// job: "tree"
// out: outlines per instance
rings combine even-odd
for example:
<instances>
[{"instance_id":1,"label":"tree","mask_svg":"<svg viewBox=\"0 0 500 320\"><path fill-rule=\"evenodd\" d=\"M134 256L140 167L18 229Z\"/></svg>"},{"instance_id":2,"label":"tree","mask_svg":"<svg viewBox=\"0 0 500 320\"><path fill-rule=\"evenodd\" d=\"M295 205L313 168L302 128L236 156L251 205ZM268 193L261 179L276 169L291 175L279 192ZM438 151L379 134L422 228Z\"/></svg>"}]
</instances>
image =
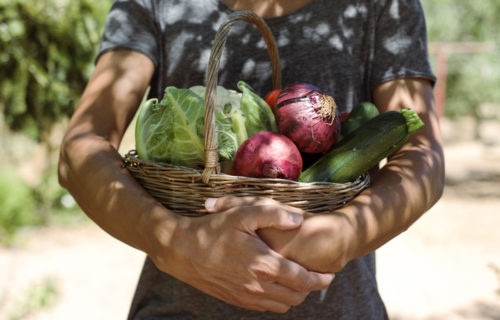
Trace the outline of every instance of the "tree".
<instances>
[{"instance_id":1,"label":"tree","mask_svg":"<svg viewBox=\"0 0 500 320\"><path fill-rule=\"evenodd\" d=\"M45 134L49 132L53 124L72 113L93 68L93 59L97 51L106 14L112 1L74 0L41 0L33 1L11 0L0 0L0 74L0 110L4 115L5 120L11 129L23 131L36 140L43 140Z\"/></svg>"},{"instance_id":2,"label":"tree","mask_svg":"<svg viewBox=\"0 0 500 320\"><path fill-rule=\"evenodd\" d=\"M489 43L493 49L490 53L465 53L449 55L448 67L446 111L446 115L450 117L465 115L470 115L481 121L483 117L481 113L481 105L485 103L492 103L498 106L500 102L500 66L498 62L500 39L500 23L498 19L500 15L500 2L496 1L441 0L422 0L422 4L426 14L429 38L429 42L474 42Z\"/></svg>"}]
</instances>

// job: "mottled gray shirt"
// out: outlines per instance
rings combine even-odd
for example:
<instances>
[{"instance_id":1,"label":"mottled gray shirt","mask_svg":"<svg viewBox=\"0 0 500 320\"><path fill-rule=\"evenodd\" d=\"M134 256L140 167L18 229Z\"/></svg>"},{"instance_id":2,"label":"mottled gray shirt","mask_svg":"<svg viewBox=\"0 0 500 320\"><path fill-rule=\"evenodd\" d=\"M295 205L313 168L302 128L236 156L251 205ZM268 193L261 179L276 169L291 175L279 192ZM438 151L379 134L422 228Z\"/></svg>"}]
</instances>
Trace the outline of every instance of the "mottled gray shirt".
<instances>
[{"instance_id":1,"label":"mottled gray shirt","mask_svg":"<svg viewBox=\"0 0 500 320\"><path fill-rule=\"evenodd\" d=\"M372 100L373 89L382 82L396 78L417 77L435 81L428 59L425 22L419 0L314 0L300 9L285 16L265 19L277 42L281 60L283 85L299 82L311 83L334 97L341 111L348 111L359 102ZM232 10L216 0L116 0L109 13L99 53L117 49L129 49L142 52L154 62L156 69L149 95L161 98L165 87L170 85L182 88L204 84L212 40L218 28ZM156 269L150 259L146 260L131 308L128 319L387 319L386 309L378 292L375 273L375 257L373 253L352 261L338 274L328 289L310 294L304 303L283 315L255 312L232 306L204 294ZM237 80L244 80L262 95L271 90L271 69L265 43L258 29L248 22L239 22L231 29L222 58L218 84L235 90Z\"/></svg>"}]
</instances>

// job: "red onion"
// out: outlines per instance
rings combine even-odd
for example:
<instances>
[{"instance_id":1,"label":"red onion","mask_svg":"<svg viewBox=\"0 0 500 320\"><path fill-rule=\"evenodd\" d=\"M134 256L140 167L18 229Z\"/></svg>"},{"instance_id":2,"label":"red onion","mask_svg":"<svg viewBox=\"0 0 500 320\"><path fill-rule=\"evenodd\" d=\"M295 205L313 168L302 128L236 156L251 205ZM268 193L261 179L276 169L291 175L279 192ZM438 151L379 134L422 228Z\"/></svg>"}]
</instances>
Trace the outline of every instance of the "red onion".
<instances>
[{"instance_id":1,"label":"red onion","mask_svg":"<svg viewBox=\"0 0 500 320\"><path fill-rule=\"evenodd\" d=\"M236 154L234 162L234 173L241 176L263 178L280 178L293 180L297 180L302 170L302 160L300 152L292 141L284 135L273 132L259 132L241 144Z\"/></svg>"},{"instance_id":2,"label":"red onion","mask_svg":"<svg viewBox=\"0 0 500 320\"><path fill-rule=\"evenodd\" d=\"M279 131L291 139L297 146L301 152L312 153L324 153L328 151L339 138L341 126L340 117L333 97L323 93L320 89L310 84L301 83L289 86L282 90L277 100L274 112Z\"/></svg>"}]
</instances>

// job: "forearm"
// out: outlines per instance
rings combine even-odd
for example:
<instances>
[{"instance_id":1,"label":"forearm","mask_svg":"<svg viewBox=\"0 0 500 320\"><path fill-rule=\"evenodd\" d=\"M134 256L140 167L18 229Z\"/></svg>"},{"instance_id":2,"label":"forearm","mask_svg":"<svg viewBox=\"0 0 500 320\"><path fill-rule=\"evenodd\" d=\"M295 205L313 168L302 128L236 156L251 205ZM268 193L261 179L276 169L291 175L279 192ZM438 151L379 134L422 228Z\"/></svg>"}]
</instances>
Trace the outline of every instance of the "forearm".
<instances>
[{"instance_id":1,"label":"forearm","mask_svg":"<svg viewBox=\"0 0 500 320\"><path fill-rule=\"evenodd\" d=\"M127 171L124 167L120 156L114 147L104 138L90 134L73 136L70 132L62 147L59 174L61 184L71 193L84 212L103 229L111 235L124 242L136 248L146 252L153 246L152 227L157 224L155 220L175 219L175 215L171 214L171 217L166 217L169 213L149 195L143 189Z\"/></svg>"},{"instance_id":2,"label":"forearm","mask_svg":"<svg viewBox=\"0 0 500 320\"><path fill-rule=\"evenodd\" d=\"M376 249L410 227L418 218L435 204L442 194L444 174L442 149L438 148L417 147L411 142L402 148L372 179L372 186L361 194L347 206L338 211L346 217L356 234L353 251L352 258L359 257Z\"/></svg>"},{"instance_id":3,"label":"forearm","mask_svg":"<svg viewBox=\"0 0 500 320\"><path fill-rule=\"evenodd\" d=\"M375 249L406 229L437 202L442 194L444 186L444 157L438 118L430 85L425 80L407 79L390 82L383 84L376 89L374 94L376 106L383 106L382 111L409 107L417 111L425 126L411 136L406 144L392 156L388 159L387 163L377 174L372 177L372 186L355 199L351 205L342 210L356 231L359 244L355 257L365 254Z\"/></svg>"}]
</instances>

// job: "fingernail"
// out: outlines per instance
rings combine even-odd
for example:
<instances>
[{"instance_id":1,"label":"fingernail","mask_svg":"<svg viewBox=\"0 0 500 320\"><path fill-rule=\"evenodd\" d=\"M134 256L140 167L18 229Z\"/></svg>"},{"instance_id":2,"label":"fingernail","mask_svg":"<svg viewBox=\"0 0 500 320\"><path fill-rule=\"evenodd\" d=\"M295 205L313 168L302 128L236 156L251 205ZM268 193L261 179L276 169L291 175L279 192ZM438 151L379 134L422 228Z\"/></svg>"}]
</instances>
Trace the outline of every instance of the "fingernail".
<instances>
[{"instance_id":1,"label":"fingernail","mask_svg":"<svg viewBox=\"0 0 500 320\"><path fill-rule=\"evenodd\" d=\"M292 212L288 212L290 220L293 225L297 225L301 224L303 220L303 216L300 214Z\"/></svg>"},{"instance_id":2,"label":"fingernail","mask_svg":"<svg viewBox=\"0 0 500 320\"><path fill-rule=\"evenodd\" d=\"M215 204L217 200L217 198L207 198L205 202L205 207L207 211L212 212L213 212L215 208Z\"/></svg>"}]
</instances>

